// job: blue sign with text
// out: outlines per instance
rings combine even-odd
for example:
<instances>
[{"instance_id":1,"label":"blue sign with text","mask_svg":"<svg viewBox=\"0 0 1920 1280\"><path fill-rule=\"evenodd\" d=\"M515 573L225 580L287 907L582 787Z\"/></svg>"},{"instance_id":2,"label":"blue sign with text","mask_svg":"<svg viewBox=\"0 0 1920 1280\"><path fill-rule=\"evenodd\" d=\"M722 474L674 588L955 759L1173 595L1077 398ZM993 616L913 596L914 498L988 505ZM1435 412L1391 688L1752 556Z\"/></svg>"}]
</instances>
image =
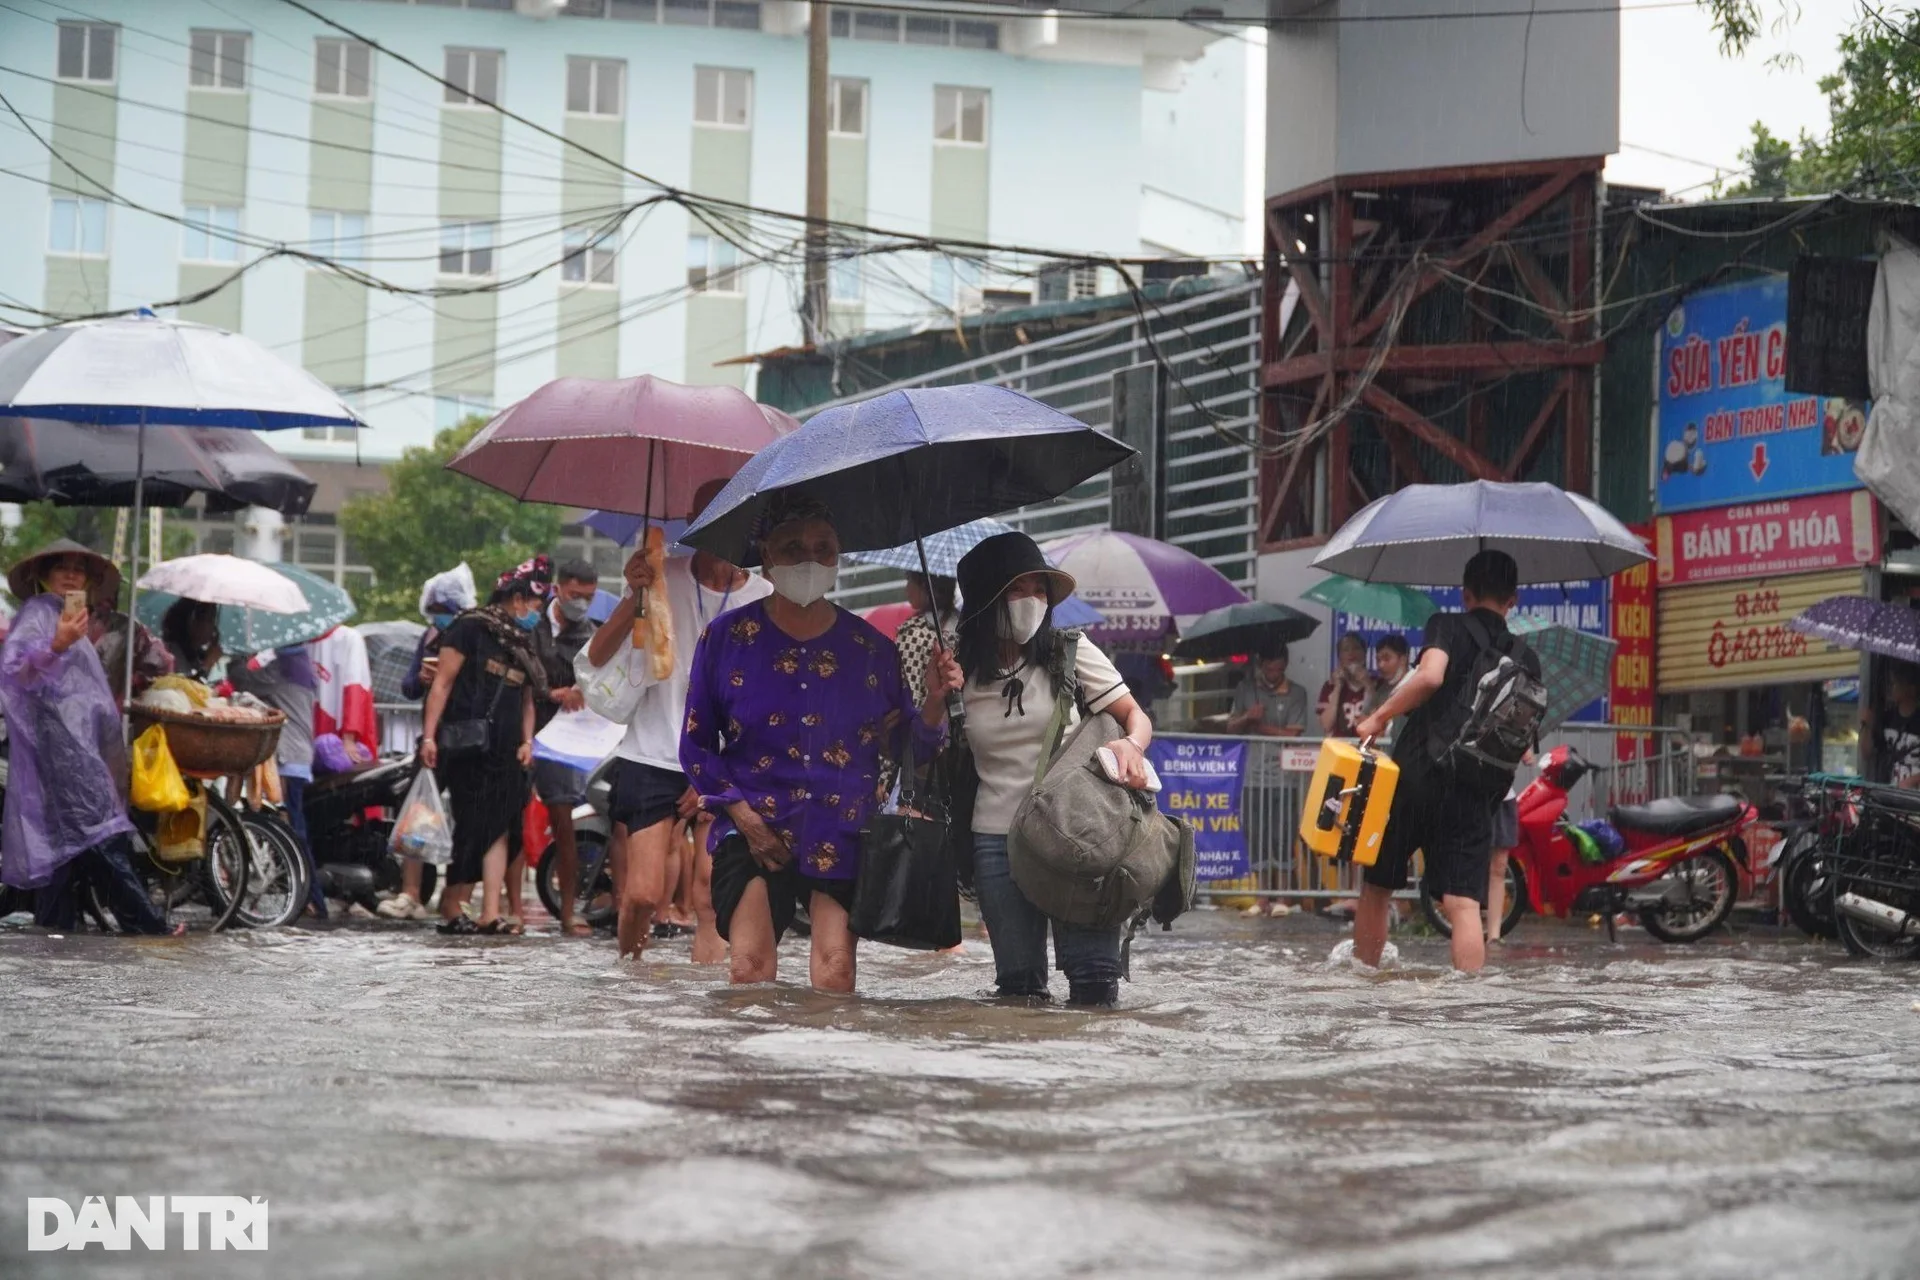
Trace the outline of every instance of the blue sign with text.
<instances>
[{"instance_id":1,"label":"blue sign with text","mask_svg":"<svg viewBox=\"0 0 1920 1280\"><path fill-rule=\"evenodd\" d=\"M1608 636L1609 582L1603 578L1564 584L1522 585L1514 611L1515 616L1528 615L1595 635ZM1416 661L1424 639L1421 628L1407 628L1336 611L1331 629L1331 642L1336 652L1339 639L1350 632L1361 635L1368 643L1370 662L1380 639L1388 635L1404 635ZM1421 588L1443 611L1459 611L1463 604L1459 587ZM1578 721L1605 721L1608 715L1605 698L1577 711L1570 719Z\"/></svg>"},{"instance_id":2,"label":"blue sign with text","mask_svg":"<svg viewBox=\"0 0 1920 1280\"><path fill-rule=\"evenodd\" d=\"M1246 743L1170 736L1154 738L1147 755L1163 786L1157 797L1160 811L1186 824L1194 830L1197 881L1230 880L1251 874L1241 809Z\"/></svg>"},{"instance_id":3,"label":"blue sign with text","mask_svg":"<svg viewBox=\"0 0 1920 1280\"><path fill-rule=\"evenodd\" d=\"M1657 450L1654 458L1655 510L1669 512L1749 503L1757 500L1857 488L1853 461L1866 425L1867 406L1859 402L1788 392L1785 386L1787 355L1787 277L1781 274L1690 294L1672 309L1659 337Z\"/></svg>"}]
</instances>

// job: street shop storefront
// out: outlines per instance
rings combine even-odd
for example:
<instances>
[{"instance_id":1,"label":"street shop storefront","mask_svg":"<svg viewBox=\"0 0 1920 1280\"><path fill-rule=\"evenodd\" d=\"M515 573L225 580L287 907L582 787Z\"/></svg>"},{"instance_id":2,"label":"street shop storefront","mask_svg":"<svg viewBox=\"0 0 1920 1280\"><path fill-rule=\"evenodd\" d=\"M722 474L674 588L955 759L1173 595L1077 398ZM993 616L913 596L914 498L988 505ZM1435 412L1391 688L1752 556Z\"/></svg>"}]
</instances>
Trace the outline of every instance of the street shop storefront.
<instances>
[{"instance_id":1,"label":"street shop storefront","mask_svg":"<svg viewBox=\"0 0 1920 1280\"><path fill-rule=\"evenodd\" d=\"M1672 309L1658 337L1658 391L1653 458L1657 720L1691 732L1703 782L1738 785L1755 799L1767 773L1828 768L1851 772L1859 765L1859 655L1794 632L1786 625L1799 611L1829 596L1873 592L1883 539L1881 509L1854 477L1853 464L1867 417L1865 403L1787 390L1788 279L1779 273L1690 294Z\"/></svg>"}]
</instances>

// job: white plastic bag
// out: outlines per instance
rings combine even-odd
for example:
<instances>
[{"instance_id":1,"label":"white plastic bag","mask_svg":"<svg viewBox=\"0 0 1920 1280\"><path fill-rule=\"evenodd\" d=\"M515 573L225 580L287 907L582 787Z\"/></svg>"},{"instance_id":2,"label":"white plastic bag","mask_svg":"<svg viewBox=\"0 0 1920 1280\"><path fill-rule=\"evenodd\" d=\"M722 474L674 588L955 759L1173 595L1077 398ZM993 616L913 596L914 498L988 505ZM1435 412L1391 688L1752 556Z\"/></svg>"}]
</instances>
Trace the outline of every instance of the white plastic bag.
<instances>
[{"instance_id":1,"label":"white plastic bag","mask_svg":"<svg viewBox=\"0 0 1920 1280\"><path fill-rule=\"evenodd\" d=\"M453 854L453 843L449 817L442 803L436 777L432 769L422 768L411 787L394 825L390 841L390 851L401 857L418 859L439 866L450 864Z\"/></svg>"},{"instance_id":2,"label":"white plastic bag","mask_svg":"<svg viewBox=\"0 0 1920 1280\"><path fill-rule=\"evenodd\" d=\"M623 637L619 650L606 664L596 667L588 659L588 646L583 646L574 659L576 682L589 709L606 720L624 727L631 723L638 710L642 694L650 683L645 655L636 653L629 638Z\"/></svg>"}]
</instances>

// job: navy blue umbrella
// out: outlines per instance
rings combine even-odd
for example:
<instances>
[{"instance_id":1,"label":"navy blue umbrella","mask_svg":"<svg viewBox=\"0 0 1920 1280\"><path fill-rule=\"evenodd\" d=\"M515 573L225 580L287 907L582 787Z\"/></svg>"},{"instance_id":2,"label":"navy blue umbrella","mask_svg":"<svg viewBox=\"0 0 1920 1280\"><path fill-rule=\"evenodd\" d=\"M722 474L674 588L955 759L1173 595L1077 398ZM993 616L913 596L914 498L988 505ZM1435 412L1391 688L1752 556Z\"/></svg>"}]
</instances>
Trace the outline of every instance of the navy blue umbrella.
<instances>
[{"instance_id":1,"label":"navy blue umbrella","mask_svg":"<svg viewBox=\"0 0 1920 1280\"><path fill-rule=\"evenodd\" d=\"M824 411L754 455L680 539L743 566L759 563L752 537L762 512L776 495L795 492L827 505L844 551L868 551L901 546L942 530L1060 495L1132 455L1134 450L1058 410L1001 386L973 384L894 391Z\"/></svg>"}]
</instances>

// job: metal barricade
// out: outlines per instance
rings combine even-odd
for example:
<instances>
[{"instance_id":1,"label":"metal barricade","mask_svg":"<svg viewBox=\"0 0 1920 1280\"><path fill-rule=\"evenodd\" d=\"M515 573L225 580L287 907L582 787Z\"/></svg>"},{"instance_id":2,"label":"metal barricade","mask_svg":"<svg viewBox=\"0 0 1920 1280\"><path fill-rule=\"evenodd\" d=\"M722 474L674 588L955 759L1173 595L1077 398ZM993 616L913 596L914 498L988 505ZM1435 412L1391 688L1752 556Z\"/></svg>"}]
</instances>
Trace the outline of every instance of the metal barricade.
<instances>
[{"instance_id":1,"label":"metal barricade","mask_svg":"<svg viewBox=\"0 0 1920 1280\"><path fill-rule=\"evenodd\" d=\"M1356 897L1362 869L1313 855L1297 837L1321 740L1181 733L1164 736L1196 741L1245 743L1240 813L1251 874L1236 880L1202 882L1201 892L1219 905L1234 905L1236 900L1275 899L1318 901ZM1669 728L1628 728L1596 723L1571 723L1560 727L1543 741L1543 750L1569 743L1598 768L1576 787L1569 801L1568 816L1575 821L1605 817L1612 806L1692 793L1692 758L1685 732ZM1616 748L1623 740L1631 742L1634 752L1622 756ZM1400 897L1417 896L1417 882ZM1522 784L1530 777L1523 769Z\"/></svg>"}]
</instances>

